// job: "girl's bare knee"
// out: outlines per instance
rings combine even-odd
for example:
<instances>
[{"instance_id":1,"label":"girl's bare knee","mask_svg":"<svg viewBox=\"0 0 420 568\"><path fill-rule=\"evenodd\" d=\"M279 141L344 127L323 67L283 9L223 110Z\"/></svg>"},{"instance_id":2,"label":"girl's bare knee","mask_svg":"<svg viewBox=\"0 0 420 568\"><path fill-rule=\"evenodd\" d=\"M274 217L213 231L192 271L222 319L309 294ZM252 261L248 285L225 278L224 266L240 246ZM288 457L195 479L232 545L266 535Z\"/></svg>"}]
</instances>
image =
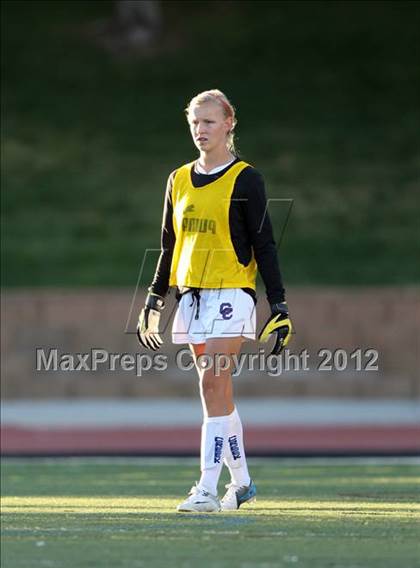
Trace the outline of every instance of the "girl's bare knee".
<instances>
[{"instance_id":1,"label":"girl's bare knee","mask_svg":"<svg viewBox=\"0 0 420 568\"><path fill-rule=\"evenodd\" d=\"M215 376L211 369L203 373L201 384L202 392L205 400L212 400L210 401L218 400L223 401L225 397L226 387L221 377Z\"/></svg>"}]
</instances>

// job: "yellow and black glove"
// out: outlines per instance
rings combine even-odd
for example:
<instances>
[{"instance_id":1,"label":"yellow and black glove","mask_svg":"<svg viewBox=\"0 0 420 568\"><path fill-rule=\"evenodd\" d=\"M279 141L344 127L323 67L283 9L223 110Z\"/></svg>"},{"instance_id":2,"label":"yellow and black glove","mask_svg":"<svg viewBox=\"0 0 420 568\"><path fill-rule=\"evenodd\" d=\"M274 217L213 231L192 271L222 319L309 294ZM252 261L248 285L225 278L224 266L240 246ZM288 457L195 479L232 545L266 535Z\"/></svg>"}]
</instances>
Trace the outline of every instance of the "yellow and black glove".
<instances>
[{"instance_id":1,"label":"yellow and black glove","mask_svg":"<svg viewBox=\"0 0 420 568\"><path fill-rule=\"evenodd\" d=\"M145 306L140 313L137 328L137 336L140 343L146 348L155 351L159 349L163 342L159 334L159 324L161 313L165 305L164 300L161 296L150 292L146 299Z\"/></svg>"},{"instance_id":2,"label":"yellow and black glove","mask_svg":"<svg viewBox=\"0 0 420 568\"><path fill-rule=\"evenodd\" d=\"M276 304L272 304L271 307L272 314L266 323L258 337L259 341L263 342L267 342L272 333L276 338L275 343L270 355L278 355L287 345L291 339L292 331L292 324L289 315L287 304L286 302Z\"/></svg>"}]
</instances>

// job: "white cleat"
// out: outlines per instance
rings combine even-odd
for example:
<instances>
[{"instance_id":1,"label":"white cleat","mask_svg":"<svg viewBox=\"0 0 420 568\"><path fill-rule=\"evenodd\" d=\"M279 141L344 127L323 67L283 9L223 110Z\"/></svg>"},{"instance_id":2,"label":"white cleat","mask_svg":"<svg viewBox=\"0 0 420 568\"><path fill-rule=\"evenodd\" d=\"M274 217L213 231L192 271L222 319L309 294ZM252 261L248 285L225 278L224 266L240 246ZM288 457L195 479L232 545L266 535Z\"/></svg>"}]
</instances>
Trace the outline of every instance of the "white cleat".
<instances>
[{"instance_id":1,"label":"white cleat","mask_svg":"<svg viewBox=\"0 0 420 568\"><path fill-rule=\"evenodd\" d=\"M196 483L191 489L188 498L183 502L177 506L177 511L182 512L219 512L221 508L220 502L217 496L214 496L208 492L197 487Z\"/></svg>"},{"instance_id":2,"label":"white cleat","mask_svg":"<svg viewBox=\"0 0 420 568\"><path fill-rule=\"evenodd\" d=\"M238 510L242 504L246 503L250 503L256 500L256 487L252 479L249 486L238 486L233 484L233 483L226 485L227 491L221 501L221 510L223 511Z\"/></svg>"}]
</instances>

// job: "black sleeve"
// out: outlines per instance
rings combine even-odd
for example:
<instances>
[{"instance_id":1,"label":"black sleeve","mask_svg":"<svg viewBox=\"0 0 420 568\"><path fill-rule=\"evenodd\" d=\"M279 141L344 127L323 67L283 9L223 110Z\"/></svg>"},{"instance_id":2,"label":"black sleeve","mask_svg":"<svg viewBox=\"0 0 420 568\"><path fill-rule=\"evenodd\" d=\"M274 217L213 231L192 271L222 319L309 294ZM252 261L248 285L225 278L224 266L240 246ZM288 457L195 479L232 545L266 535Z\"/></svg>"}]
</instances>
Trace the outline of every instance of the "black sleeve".
<instances>
[{"instance_id":1,"label":"black sleeve","mask_svg":"<svg viewBox=\"0 0 420 568\"><path fill-rule=\"evenodd\" d=\"M170 174L167 183L163 215L161 237L161 253L157 265L152 283L149 290L154 293L159 295L165 297L169 287L170 270L171 266L174 247L176 238L173 226L173 212L172 193L173 181L175 176L176 170Z\"/></svg>"},{"instance_id":2,"label":"black sleeve","mask_svg":"<svg viewBox=\"0 0 420 568\"><path fill-rule=\"evenodd\" d=\"M233 197L239 197L236 207L241 207L241 216L245 225L248 241L252 247L259 272L265 285L267 299L270 304L279 303L285 301L285 292L281 275L272 226L267 206L267 201L263 176L255 169L249 166L239 174L236 183Z\"/></svg>"}]
</instances>

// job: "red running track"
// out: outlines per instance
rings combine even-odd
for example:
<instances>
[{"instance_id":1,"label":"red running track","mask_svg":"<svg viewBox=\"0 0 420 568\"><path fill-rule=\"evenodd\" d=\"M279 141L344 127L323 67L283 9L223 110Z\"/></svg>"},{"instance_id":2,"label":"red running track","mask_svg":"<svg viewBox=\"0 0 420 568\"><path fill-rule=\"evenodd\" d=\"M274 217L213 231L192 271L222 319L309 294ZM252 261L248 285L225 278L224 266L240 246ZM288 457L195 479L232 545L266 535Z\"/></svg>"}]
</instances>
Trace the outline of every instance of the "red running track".
<instances>
[{"instance_id":1,"label":"red running track","mask_svg":"<svg viewBox=\"0 0 420 568\"><path fill-rule=\"evenodd\" d=\"M183 454L197 454L200 446L200 429L191 427L115 428L68 428L40 429L6 426L2 429L1 440L2 455L44 455L58 454L62 455L83 454L144 454L148 455ZM286 426L248 427L245 433L247 453L257 455L284 454L351 453L420 454L420 426Z\"/></svg>"}]
</instances>

